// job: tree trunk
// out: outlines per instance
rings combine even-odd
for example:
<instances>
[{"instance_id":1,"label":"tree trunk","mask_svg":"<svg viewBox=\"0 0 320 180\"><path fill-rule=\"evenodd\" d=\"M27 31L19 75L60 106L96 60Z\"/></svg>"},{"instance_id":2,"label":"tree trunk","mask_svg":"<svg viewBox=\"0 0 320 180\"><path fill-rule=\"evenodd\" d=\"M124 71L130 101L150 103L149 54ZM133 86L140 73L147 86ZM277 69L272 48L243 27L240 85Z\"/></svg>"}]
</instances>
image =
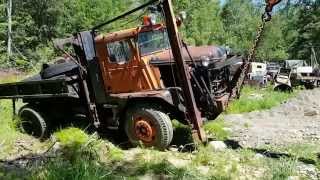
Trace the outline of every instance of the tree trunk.
<instances>
[{"instance_id":1,"label":"tree trunk","mask_svg":"<svg viewBox=\"0 0 320 180\"><path fill-rule=\"evenodd\" d=\"M8 44L7 51L8 59L10 62L10 60L12 53L12 35L11 37L12 33L12 0L8 0L7 4L7 8L8 22L8 39L7 46Z\"/></svg>"}]
</instances>

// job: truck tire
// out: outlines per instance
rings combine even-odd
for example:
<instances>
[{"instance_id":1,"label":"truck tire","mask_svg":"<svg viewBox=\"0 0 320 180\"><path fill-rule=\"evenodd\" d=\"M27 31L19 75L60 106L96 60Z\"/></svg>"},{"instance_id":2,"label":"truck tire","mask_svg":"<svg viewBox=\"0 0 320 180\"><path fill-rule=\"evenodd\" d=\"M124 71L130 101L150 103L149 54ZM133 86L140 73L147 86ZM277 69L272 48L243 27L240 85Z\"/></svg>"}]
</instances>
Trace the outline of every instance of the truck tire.
<instances>
[{"instance_id":1,"label":"truck tire","mask_svg":"<svg viewBox=\"0 0 320 180\"><path fill-rule=\"evenodd\" d=\"M315 84L311 83L308 83L304 84L305 88L309 90L311 90L315 88Z\"/></svg>"},{"instance_id":2,"label":"truck tire","mask_svg":"<svg viewBox=\"0 0 320 180\"><path fill-rule=\"evenodd\" d=\"M149 147L154 147L161 150L166 149L170 144L172 140L173 136L173 129L171 121L168 115L158 110L152 108L144 107L136 107L128 109L126 116L125 123L125 131L128 137L130 142L135 146L139 145L141 141L144 146Z\"/></svg>"},{"instance_id":3,"label":"truck tire","mask_svg":"<svg viewBox=\"0 0 320 180\"><path fill-rule=\"evenodd\" d=\"M23 107L22 107L19 112L20 122L20 127L22 131L23 132L33 136L37 138L41 139L45 138L48 132L48 125L43 116L37 109L32 107L28 105L27 105Z\"/></svg>"}]
</instances>

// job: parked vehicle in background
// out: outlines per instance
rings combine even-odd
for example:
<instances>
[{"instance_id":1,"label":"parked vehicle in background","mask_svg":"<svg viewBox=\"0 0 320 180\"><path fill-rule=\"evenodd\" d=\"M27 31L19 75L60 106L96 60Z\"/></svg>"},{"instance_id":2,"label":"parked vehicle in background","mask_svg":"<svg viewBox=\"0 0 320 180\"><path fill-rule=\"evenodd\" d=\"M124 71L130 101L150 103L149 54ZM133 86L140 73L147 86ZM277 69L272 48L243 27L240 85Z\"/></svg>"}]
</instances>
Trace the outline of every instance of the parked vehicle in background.
<instances>
[{"instance_id":1,"label":"parked vehicle in background","mask_svg":"<svg viewBox=\"0 0 320 180\"><path fill-rule=\"evenodd\" d=\"M289 67L289 69L285 68L280 68L279 71L275 77L274 82L274 90L279 91L287 91L291 92L292 91L292 87L291 80L290 81L292 71Z\"/></svg>"},{"instance_id":2,"label":"parked vehicle in background","mask_svg":"<svg viewBox=\"0 0 320 180\"><path fill-rule=\"evenodd\" d=\"M295 86L301 86L299 85L305 86L306 89L312 89L320 86L320 76L319 69L316 67L311 66L304 60L286 60L285 59L284 64L282 68L281 67L275 78L275 90L288 90L290 85L290 89ZM289 82L287 81L290 80Z\"/></svg>"},{"instance_id":3,"label":"parked vehicle in background","mask_svg":"<svg viewBox=\"0 0 320 180\"><path fill-rule=\"evenodd\" d=\"M262 86L267 84L267 65L266 63L256 62L251 62L250 64L250 68L248 74L249 84L256 85L260 85Z\"/></svg>"},{"instance_id":4,"label":"parked vehicle in background","mask_svg":"<svg viewBox=\"0 0 320 180\"><path fill-rule=\"evenodd\" d=\"M308 65L308 63L304 60L286 60L284 64L284 67L287 69L291 69L292 73L291 78L290 77L292 86L295 86L302 85L306 87L304 88L311 89L315 88L320 80L320 78L316 73L316 68L315 68L312 66Z\"/></svg>"},{"instance_id":5,"label":"parked vehicle in background","mask_svg":"<svg viewBox=\"0 0 320 180\"><path fill-rule=\"evenodd\" d=\"M279 71L281 67L281 65L277 62L268 62L267 65L267 71L268 81L274 81L275 77Z\"/></svg>"}]
</instances>

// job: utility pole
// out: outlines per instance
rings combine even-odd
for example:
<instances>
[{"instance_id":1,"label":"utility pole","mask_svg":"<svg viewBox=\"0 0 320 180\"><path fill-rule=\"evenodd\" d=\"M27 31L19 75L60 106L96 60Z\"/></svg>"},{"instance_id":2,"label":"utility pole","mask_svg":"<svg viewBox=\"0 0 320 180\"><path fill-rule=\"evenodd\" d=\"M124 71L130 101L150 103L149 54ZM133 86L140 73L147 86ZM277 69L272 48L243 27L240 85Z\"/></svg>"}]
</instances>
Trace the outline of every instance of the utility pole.
<instances>
[{"instance_id":1,"label":"utility pole","mask_svg":"<svg viewBox=\"0 0 320 180\"><path fill-rule=\"evenodd\" d=\"M7 8L8 24L8 39L7 46L8 44L7 49L7 54L9 62L12 54L12 0L8 0L7 3Z\"/></svg>"}]
</instances>

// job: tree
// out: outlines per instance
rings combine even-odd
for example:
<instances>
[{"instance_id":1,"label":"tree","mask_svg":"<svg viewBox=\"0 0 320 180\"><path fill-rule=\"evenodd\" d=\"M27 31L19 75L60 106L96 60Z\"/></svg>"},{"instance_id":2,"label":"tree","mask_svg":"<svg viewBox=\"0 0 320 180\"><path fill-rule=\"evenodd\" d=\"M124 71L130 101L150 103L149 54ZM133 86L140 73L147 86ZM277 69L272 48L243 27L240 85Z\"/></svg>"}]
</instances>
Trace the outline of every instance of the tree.
<instances>
[{"instance_id":1,"label":"tree","mask_svg":"<svg viewBox=\"0 0 320 180\"><path fill-rule=\"evenodd\" d=\"M226 3L222 9L221 15L224 27L225 37L225 43L238 52L243 53L247 52L251 48L253 40L256 34L257 28L259 24L260 20L260 14L259 9L255 8L255 7L250 1L244 0L227 0Z\"/></svg>"},{"instance_id":2,"label":"tree","mask_svg":"<svg viewBox=\"0 0 320 180\"><path fill-rule=\"evenodd\" d=\"M90 28L139 5L149 0L35 0L13 0L12 23L12 27L13 53L12 60L14 66L22 67L27 69L43 62L47 62L54 57L56 53L51 46L51 39L67 37L76 32L90 29ZM220 45L229 46L233 49L242 54L247 53L251 47L261 20L260 17L263 10L263 5L261 1L253 0L228 0L222 5L219 0L174 0L176 14L181 11L186 11L188 17L180 29L181 34L188 43L192 45ZM273 20L268 24L260 47L257 53L257 59L262 60L280 60L289 57L306 58L310 55L309 52L310 48L305 47L311 45L316 46L320 44L319 39L319 18L319 0L291 0L282 6L278 6ZM6 0L0 0L0 60L1 66L7 66L6 48L7 44L7 34L8 30L7 25ZM100 30L103 32L110 32L131 27L135 27L141 23L140 17L145 11L140 11L131 16L109 25Z\"/></svg>"},{"instance_id":3,"label":"tree","mask_svg":"<svg viewBox=\"0 0 320 180\"><path fill-rule=\"evenodd\" d=\"M219 15L220 11L220 4L218 0L201 0L197 1L187 0L180 0L176 2L177 7L177 11L186 11L188 19L184 22L184 26L182 29L183 34L187 41L191 44L197 45L201 45L222 44L223 35L223 25Z\"/></svg>"},{"instance_id":4,"label":"tree","mask_svg":"<svg viewBox=\"0 0 320 180\"><path fill-rule=\"evenodd\" d=\"M294 57L304 59L309 59L310 57L310 51L311 47L319 47L320 45L320 0L315 0L317 1L303 1L298 11L298 17L294 23L293 24L297 29L298 34L297 35L294 39L291 45L290 50L292 57Z\"/></svg>"},{"instance_id":5,"label":"tree","mask_svg":"<svg viewBox=\"0 0 320 180\"><path fill-rule=\"evenodd\" d=\"M284 32L284 28L286 25L286 21L283 21L283 19L282 15L278 14L272 18L272 21L268 22L259 47L258 48L257 54L256 56L258 60L267 61L277 61L286 59L289 57L288 50L288 44L286 40Z\"/></svg>"}]
</instances>

